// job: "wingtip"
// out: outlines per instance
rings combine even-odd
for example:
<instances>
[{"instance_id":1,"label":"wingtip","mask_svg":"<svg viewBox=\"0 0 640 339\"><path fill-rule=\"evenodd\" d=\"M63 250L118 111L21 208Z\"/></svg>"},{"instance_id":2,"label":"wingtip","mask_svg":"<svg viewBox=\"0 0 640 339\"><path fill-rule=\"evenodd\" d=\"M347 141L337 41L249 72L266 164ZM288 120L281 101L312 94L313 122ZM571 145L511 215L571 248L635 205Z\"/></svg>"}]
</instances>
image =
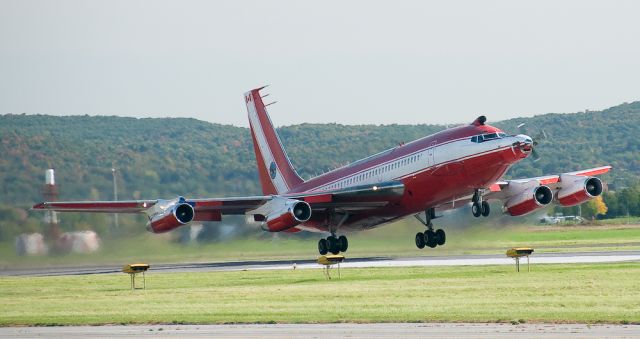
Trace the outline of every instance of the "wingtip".
<instances>
[{"instance_id":1,"label":"wingtip","mask_svg":"<svg viewBox=\"0 0 640 339\"><path fill-rule=\"evenodd\" d=\"M44 209L45 209L47 203L46 202L43 202L36 204L31 207L31 210Z\"/></svg>"}]
</instances>

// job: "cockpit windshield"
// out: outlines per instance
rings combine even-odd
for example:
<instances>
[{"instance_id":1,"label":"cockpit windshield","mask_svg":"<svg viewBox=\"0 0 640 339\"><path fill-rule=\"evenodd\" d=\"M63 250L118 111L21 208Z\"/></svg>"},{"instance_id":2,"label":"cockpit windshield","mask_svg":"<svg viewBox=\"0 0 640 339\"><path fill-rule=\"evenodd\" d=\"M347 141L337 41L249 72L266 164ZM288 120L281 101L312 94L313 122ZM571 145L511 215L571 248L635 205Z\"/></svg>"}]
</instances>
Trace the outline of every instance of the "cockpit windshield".
<instances>
[{"instance_id":1,"label":"cockpit windshield","mask_svg":"<svg viewBox=\"0 0 640 339\"><path fill-rule=\"evenodd\" d=\"M498 132L496 133L491 133L474 136L471 139L472 142L477 143L481 143L487 141L498 139L500 139L506 137L506 134L502 132Z\"/></svg>"}]
</instances>

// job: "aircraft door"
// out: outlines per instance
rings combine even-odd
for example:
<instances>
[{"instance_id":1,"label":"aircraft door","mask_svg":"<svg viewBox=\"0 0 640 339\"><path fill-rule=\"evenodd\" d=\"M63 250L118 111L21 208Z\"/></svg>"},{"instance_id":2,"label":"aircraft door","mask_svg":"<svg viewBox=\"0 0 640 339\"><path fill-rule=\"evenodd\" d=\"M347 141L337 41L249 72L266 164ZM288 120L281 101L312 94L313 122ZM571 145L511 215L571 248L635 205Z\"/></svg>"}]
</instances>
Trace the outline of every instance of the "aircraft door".
<instances>
[{"instance_id":1,"label":"aircraft door","mask_svg":"<svg viewBox=\"0 0 640 339\"><path fill-rule=\"evenodd\" d=\"M432 145L428 148L427 155L427 166L431 166L435 165L435 156L434 156L436 144L437 144L437 140L435 140L430 144Z\"/></svg>"}]
</instances>

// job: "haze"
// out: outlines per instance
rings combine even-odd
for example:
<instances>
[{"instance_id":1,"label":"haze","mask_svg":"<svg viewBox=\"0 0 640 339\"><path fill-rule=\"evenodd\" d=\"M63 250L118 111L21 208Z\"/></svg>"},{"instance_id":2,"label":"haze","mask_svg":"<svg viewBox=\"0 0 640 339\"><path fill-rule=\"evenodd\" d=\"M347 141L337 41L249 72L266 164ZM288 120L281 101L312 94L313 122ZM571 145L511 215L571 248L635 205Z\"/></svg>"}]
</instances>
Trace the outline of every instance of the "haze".
<instances>
[{"instance_id":1,"label":"haze","mask_svg":"<svg viewBox=\"0 0 640 339\"><path fill-rule=\"evenodd\" d=\"M319 1L0 1L0 6L0 113L15 113L69 115L83 114L146 117L190 117L217 123L248 126L241 93L255 87L271 83L269 99L279 101L269 109L276 126L308 122L354 124L400 124L469 122L482 113L492 121L551 112L571 112L600 109L640 98L639 1L437 1Z\"/></svg>"}]
</instances>

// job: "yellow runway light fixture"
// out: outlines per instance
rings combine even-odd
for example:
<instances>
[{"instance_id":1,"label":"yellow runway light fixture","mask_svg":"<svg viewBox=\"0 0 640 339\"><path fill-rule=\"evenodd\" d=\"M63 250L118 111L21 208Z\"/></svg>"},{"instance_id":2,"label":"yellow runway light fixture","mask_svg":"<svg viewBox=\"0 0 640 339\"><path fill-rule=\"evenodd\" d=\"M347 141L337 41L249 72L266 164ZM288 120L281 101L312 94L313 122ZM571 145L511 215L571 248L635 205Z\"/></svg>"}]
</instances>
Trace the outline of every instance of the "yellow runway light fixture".
<instances>
[{"instance_id":1,"label":"yellow runway light fixture","mask_svg":"<svg viewBox=\"0 0 640 339\"><path fill-rule=\"evenodd\" d=\"M124 266L122 272L130 275L131 279L131 290L138 289L146 289L146 282L145 273L150 267L150 265L141 263L135 264L129 264ZM143 287L140 288L136 287L135 280L136 275L142 272L143 278Z\"/></svg>"},{"instance_id":2,"label":"yellow runway light fixture","mask_svg":"<svg viewBox=\"0 0 640 339\"><path fill-rule=\"evenodd\" d=\"M526 257L527 259L527 263L528 271L530 271L529 262L529 257L534 251L535 250L531 248L527 248L521 247L523 248L512 248L508 250L507 250L506 254L507 256L515 259L517 272L519 272L520 265L520 261L519 263L521 257Z\"/></svg>"},{"instance_id":3,"label":"yellow runway light fixture","mask_svg":"<svg viewBox=\"0 0 640 339\"><path fill-rule=\"evenodd\" d=\"M318 264L323 265L324 265L323 271L327 279L331 279L330 274L330 270L331 266L338 264L338 272L339 278L341 277L340 272L340 263L344 261L345 257L342 255L321 255L317 260Z\"/></svg>"}]
</instances>

